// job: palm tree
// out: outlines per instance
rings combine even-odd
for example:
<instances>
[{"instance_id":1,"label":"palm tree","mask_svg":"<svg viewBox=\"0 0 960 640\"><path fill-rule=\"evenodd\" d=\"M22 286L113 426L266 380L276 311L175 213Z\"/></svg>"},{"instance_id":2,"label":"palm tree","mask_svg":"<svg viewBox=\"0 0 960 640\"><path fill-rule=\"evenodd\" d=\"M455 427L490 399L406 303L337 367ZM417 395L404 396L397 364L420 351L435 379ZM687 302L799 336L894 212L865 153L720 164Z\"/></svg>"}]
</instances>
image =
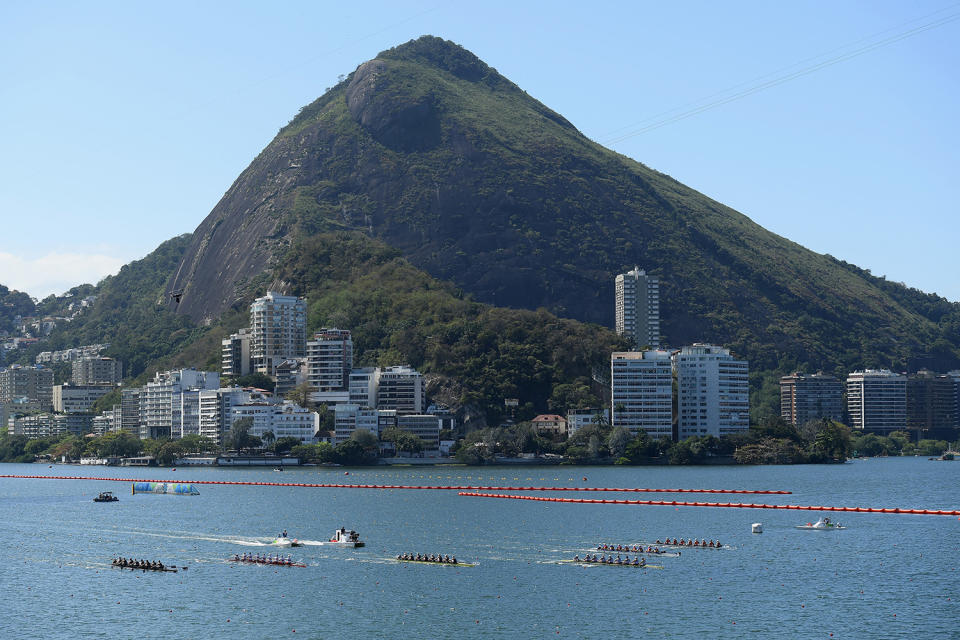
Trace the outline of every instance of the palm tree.
<instances>
[{"instance_id":1,"label":"palm tree","mask_svg":"<svg viewBox=\"0 0 960 640\"><path fill-rule=\"evenodd\" d=\"M276 440L276 436L272 431L268 430L262 434L261 438L264 443L269 447Z\"/></svg>"}]
</instances>

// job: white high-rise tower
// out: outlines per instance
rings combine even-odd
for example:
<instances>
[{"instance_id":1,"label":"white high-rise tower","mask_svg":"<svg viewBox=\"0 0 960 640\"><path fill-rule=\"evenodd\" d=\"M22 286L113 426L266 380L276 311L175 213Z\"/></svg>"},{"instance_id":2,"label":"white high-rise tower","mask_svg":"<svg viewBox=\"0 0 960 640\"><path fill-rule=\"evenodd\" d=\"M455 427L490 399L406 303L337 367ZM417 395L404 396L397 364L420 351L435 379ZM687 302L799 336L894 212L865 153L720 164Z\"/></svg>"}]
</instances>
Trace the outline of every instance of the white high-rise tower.
<instances>
[{"instance_id":1,"label":"white high-rise tower","mask_svg":"<svg viewBox=\"0 0 960 640\"><path fill-rule=\"evenodd\" d=\"M615 280L615 296L616 300L615 317L615 329L618 335L625 336L633 339L635 349L648 348L656 349L660 344L659 297L659 281L657 277L649 276L636 266L632 271L617 276Z\"/></svg>"}]
</instances>

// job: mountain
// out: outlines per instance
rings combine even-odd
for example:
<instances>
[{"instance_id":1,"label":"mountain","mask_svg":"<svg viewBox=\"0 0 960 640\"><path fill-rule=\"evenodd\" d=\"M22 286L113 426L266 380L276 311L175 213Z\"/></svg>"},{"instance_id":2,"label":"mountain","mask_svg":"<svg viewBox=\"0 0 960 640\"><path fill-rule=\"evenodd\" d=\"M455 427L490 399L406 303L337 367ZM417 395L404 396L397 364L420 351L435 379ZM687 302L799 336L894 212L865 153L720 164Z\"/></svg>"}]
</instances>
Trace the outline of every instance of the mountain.
<instances>
[{"instance_id":1,"label":"mountain","mask_svg":"<svg viewBox=\"0 0 960 640\"><path fill-rule=\"evenodd\" d=\"M360 365L409 363L430 375L434 398L476 407L496 421L508 396L522 400L519 415L595 404L609 352L624 346L608 329L613 319L613 277L636 265L660 277L662 326L666 344L722 343L750 361L754 417L778 414L777 375L796 369L842 373L862 367L944 370L960 366L960 305L886 280L827 255L817 254L761 228L746 217L671 178L588 140L566 119L535 100L465 49L437 38L424 37L379 54L301 111L251 163L194 233L173 239L88 292L98 296L94 307L52 335L44 350L110 341L110 354L125 360L130 377L173 365L216 366L220 338L247 323L249 302L269 288L308 297L310 330L331 325L353 329Z\"/></svg>"}]
</instances>

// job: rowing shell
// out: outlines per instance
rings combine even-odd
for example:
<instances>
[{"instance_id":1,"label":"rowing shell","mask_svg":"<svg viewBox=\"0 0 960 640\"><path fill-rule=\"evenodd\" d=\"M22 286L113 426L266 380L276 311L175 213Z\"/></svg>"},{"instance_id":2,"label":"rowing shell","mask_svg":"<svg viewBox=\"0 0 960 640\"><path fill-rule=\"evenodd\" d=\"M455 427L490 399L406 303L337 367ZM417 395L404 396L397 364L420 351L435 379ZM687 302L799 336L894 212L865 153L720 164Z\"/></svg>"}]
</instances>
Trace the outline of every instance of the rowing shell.
<instances>
[{"instance_id":1,"label":"rowing shell","mask_svg":"<svg viewBox=\"0 0 960 640\"><path fill-rule=\"evenodd\" d=\"M270 566L299 567L306 567L307 565L300 563L284 563L263 561L228 558L229 561L247 564L252 564Z\"/></svg>"},{"instance_id":2,"label":"rowing shell","mask_svg":"<svg viewBox=\"0 0 960 640\"><path fill-rule=\"evenodd\" d=\"M827 530L846 529L846 527L839 525L830 524L830 525L819 527L811 525L797 525L795 528L803 530Z\"/></svg>"},{"instance_id":3,"label":"rowing shell","mask_svg":"<svg viewBox=\"0 0 960 640\"><path fill-rule=\"evenodd\" d=\"M417 560L395 559L398 562L412 563L434 565L457 567L475 567L476 563L460 562L454 563L430 561Z\"/></svg>"},{"instance_id":4,"label":"rowing shell","mask_svg":"<svg viewBox=\"0 0 960 640\"><path fill-rule=\"evenodd\" d=\"M178 570L175 568L170 567L156 568L145 567L125 566L114 564L110 566L121 569L129 569L134 571L139 570L143 571L166 572L172 572L176 573Z\"/></svg>"},{"instance_id":5,"label":"rowing shell","mask_svg":"<svg viewBox=\"0 0 960 640\"><path fill-rule=\"evenodd\" d=\"M607 553L628 553L632 555L642 555L658 557L680 557L680 552L664 551L655 552L651 551L634 551L631 549L630 551L622 550L609 550L596 549L597 552L603 551ZM589 549L590 553L594 553L594 549Z\"/></svg>"},{"instance_id":6,"label":"rowing shell","mask_svg":"<svg viewBox=\"0 0 960 640\"><path fill-rule=\"evenodd\" d=\"M653 565L649 564L641 565L635 565L627 563L623 563L619 564L615 563L588 562L572 560L561 560L560 564L575 564L581 566L606 566L629 567L639 569L653 569L657 570L664 569L664 565Z\"/></svg>"}]
</instances>

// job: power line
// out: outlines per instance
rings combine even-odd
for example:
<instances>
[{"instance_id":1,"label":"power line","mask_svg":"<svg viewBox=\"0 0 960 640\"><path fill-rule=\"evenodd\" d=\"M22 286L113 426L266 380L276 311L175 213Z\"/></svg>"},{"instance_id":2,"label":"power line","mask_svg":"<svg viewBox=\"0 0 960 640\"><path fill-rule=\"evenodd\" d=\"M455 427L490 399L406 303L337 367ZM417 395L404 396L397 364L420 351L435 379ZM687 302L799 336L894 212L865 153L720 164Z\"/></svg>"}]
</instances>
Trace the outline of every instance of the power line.
<instances>
[{"instance_id":1,"label":"power line","mask_svg":"<svg viewBox=\"0 0 960 640\"><path fill-rule=\"evenodd\" d=\"M764 81L725 97L720 98L667 117L661 117L679 110L672 109L637 123L652 121L652 123L635 130L601 141L605 145L611 145L690 117L749 96L764 90L790 81L865 54L877 49L925 32L960 19L960 13L954 13L903 31L853 50L786 74L781 73L803 63L796 63L778 71L755 78L751 83L778 74L772 79ZM691 104L725 94L748 83L741 83ZM890 29L856 41L852 44L874 39L876 36L891 31ZM804 61L814 60L827 54L822 54ZM941 13L946 9L942 9L924 17ZM850 44L831 51L847 49ZM909 24L923 18L918 18L903 24ZM947 9L955 8L956 4Z\"/></svg>"}]
</instances>

